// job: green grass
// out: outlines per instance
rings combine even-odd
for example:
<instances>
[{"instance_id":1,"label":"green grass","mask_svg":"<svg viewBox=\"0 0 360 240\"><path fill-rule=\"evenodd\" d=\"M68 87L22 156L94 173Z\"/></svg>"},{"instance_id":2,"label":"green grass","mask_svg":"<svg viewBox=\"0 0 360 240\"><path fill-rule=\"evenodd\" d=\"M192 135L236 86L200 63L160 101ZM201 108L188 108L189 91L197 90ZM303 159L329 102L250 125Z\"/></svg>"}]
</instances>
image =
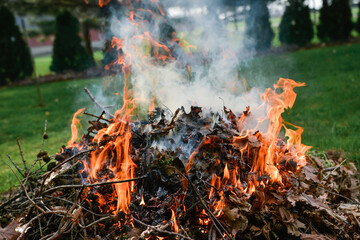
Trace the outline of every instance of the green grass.
<instances>
[{"instance_id":1,"label":"green grass","mask_svg":"<svg viewBox=\"0 0 360 240\"><path fill-rule=\"evenodd\" d=\"M89 88L93 94L98 93L99 87L97 86L102 86L102 93L106 95L108 100L104 105L115 104L120 97L113 95L115 91L121 89L121 86L116 86L113 90L114 83L109 83L109 79L86 79L43 84L41 86L41 91L45 103L45 107L39 107L36 86L27 86L0 88L0 183L0 192L8 189L10 185L16 183L16 179L5 164L8 160L6 155L9 154L16 162L21 163L21 159L17 149L16 138L20 137L25 157L30 164L35 160L41 144L45 119L48 121L47 132L50 138L46 141L44 149L50 153L53 154L59 151L62 145L66 144L71 137L70 125L73 113L78 109L84 107L88 107L87 111L97 114L101 113L88 98L83 89L85 87ZM101 100L101 97L97 97Z\"/></svg>"},{"instance_id":2,"label":"green grass","mask_svg":"<svg viewBox=\"0 0 360 240\"><path fill-rule=\"evenodd\" d=\"M35 68L37 76L41 76L51 74L50 65L51 65L52 57L50 56L38 56L40 57L35 57L34 60ZM96 63L99 64L100 64L100 62L103 58L103 52L101 51L98 51L94 52L94 58Z\"/></svg>"},{"instance_id":3,"label":"green grass","mask_svg":"<svg viewBox=\"0 0 360 240\"><path fill-rule=\"evenodd\" d=\"M307 86L294 89L298 93L298 97L292 110L286 113L284 117L288 121L296 125L304 127L303 142L308 145L314 146L317 150L336 149L347 151L349 158L360 161L360 70L359 66L360 44L354 44L300 51L292 53L277 55L259 57L247 63L245 67L240 70L241 77L245 77L252 86L269 86L280 77L293 79L299 82L306 82Z\"/></svg>"},{"instance_id":4,"label":"green grass","mask_svg":"<svg viewBox=\"0 0 360 240\"><path fill-rule=\"evenodd\" d=\"M37 76L41 76L46 75L51 73L50 69L51 61L51 56L42 56L40 57L35 57L34 60L35 69Z\"/></svg>"}]
</instances>

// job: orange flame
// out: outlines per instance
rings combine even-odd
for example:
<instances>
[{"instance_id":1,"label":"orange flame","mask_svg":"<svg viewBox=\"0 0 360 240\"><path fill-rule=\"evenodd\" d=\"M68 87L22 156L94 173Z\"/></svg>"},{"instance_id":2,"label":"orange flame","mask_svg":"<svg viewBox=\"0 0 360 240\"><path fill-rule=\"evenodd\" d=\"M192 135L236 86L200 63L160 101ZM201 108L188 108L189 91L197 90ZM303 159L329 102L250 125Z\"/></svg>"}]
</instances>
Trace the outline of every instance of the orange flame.
<instances>
[{"instance_id":1,"label":"orange flame","mask_svg":"<svg viewBox=\"0 0 360 240\"><path fill-rule=\"evenodd\" d=\"M153 96L152 99L151 103L149 107L149 111L150 115L154 110L155 106L155 96Z\"/></svg>"},{"instance_id":2,"label":"orange flame","mask_svg":"<svg viewBox=\"0 0 360 240\"><path fill-rule=\"evenodd\" d=\"M175 212L171 209L172 214L171 219L172 223L173 223L174 230L177 234L179 231L179 227L177 223Z\"/></svg>"},{"instance_id":3,"label":"orange flame","mask_svg":"<svg viewBox=\"0 0 360 240\"><path fill-rule=\"evenodd\" d=\"M71 138L68 142L68 146L73 146L75 142L78 137L78 131L77 126L80 122L81 121L77 119L77 116L82 113L85 109L86 108L82 108L78 110L77 110L73 116L71 126L72 137Z\"/></svg>"}]
</instances>

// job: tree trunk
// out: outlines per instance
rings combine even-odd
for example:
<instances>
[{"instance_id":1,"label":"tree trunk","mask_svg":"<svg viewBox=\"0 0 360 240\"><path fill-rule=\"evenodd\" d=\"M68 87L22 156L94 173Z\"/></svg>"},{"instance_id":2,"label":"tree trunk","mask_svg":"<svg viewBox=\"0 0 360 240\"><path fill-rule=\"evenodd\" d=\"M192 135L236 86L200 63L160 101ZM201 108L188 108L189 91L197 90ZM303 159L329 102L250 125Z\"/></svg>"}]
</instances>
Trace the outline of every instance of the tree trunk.
<instances>
[{"instance_id":1,"label":"tree trunk","mask_svg":"<svg viewBox=\"0 0 360 240\"><path fill-rule=\"evenodd\" d=\"M235 26L236 31L240 30L238 28L238 15L236 7L237 7L236 3L234 1L234 7L233 5L234 10L234 14L233 12L234 16L233 14Z\"/></svg>"},{"instance_id":2,"label":"tree trunk","mask_svg":"<svg viewBox=\"0 0 360 240\"><path fill-rule=\"evenodd\" d=\"M35 62L33 58L33 56L31 56L31 58L34 70L33 73L34 79L37 79L34 82L37 89L37 92L39 100L39 106L42 107L44 106L44 104L41 92L40 83L37 76ZM24 18L21 18L21 25L23 29L24 34L24 38L29 48L30 48L29 40L27 31L26 27L25 20Z\"/></svg>"},{"instance_id":3,"label":"tree trunk","mask_svg":"<svg viewBox=\"0 0 360 240\"><path fill-rule=\"evenodd\" d=\"M84 39L86 52L87 52L91 59L92 60L94 60L93 52L92 48L91 43L90 33L89 24L87 20L84 20L82 23L82 27L83 37Z\"/></svg>"}]
</instances>

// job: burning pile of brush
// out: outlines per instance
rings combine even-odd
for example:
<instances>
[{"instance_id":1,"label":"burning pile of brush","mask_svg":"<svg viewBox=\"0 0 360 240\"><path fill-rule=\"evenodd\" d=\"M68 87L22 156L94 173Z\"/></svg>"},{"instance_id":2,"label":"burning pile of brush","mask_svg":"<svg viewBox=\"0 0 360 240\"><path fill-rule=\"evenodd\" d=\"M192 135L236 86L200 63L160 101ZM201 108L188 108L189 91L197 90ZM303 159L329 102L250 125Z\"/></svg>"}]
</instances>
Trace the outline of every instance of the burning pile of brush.
<instances>
[{"instance_id":1,"label":"burning pile of brush","mask_svg":"<svg viewBox=\"0 0 360 240\"><path fill-rule=\"evenodd\" d=\"M83 109L75 113L72 124L73 137L55 158L58 163L45 171L41 170L22 172L24 178L21 182L22 190L0 206L2 221L16 219L0 231L1 236L6 239L115 239L292 239L359 239L359 182L356 177L357 173L353 163L343 166L341 156L328 155L332 166L325 168L322 160L317 157L308 158L304 153L310 148L300 143L302 129L293 130L286 128L281 115L285 108L291 107L295 99L294 87L303 85L287 79L280 79L273 89L268 89L262 96L268 117L259 121L269 121L267 132L245 129L247 120L251 118L250 108L238 115L225 108L222 115L194 107L187 113L183 107L172 113L164 109L154 108L146 121L131 121L130 114L134 103L124 95L124 107L115 113L114 118L106 119L102 114L92 121L87 133L78 142L76 124ZM278 137L281 129L285 128L285 138ZM46 153L40 152L39 158L47 158ZM275 92L276 88L282 88L282 93Z\"/></svg>"},{"instance_id":2,"label":"burning pile of brush","mask_svg":"<svg viewBox=\"0 0 360 240\"><path fill-rule=\"evenodd\" d=\"M182 107L173 112L169 109L155 108L155 97L151 103L147 120L135 119L134 114L138 99L128 86L144 86L139 91L145 91L143 80L153 83L154 96L166 88L174 91L181 78L196 82L201 76L193 76L190 65L181 62L191 55L187 50L192 46L172 32L165 38L157 37L153 26L167 26L165 14L158 1L151 0L152 8L140 1L125 1L129 10L124 21L113 21L119 25L125 38L112 37L111 45L117 54L117 60L106 67L120 69L124 83L123 106L113 114L104 109L86 88L92 100L105 111L99 115L84 113L84 109L79 109L74 115L71 126L73 138L54 157L41 150L35 163L28 167L24 160L24 170L13 164L23 179L19 179L21 188L0 205L1 223L0 238L11 239L209 239L355 239L360 238L359 184L356 169L352 163L344 164L342 155L328 154L325 162L316 156L308 157L305 153L311 148L301 143L302 128L284 122L280 114L293 106L296 96L294 88L306 85L287 79L280 79L273 89L269 88L261 95L262 104L249 106L240 114L224 107L221 111L194 106L188 109ZM94 118L87 132L79 139L77 126L80 114L88 114ZM210 66L208 62L204 62L209 78L223 77L218 62ZM196 91L206 91L210 85L186 82ZM49 164L34 170L34 165L42 160ZM229 59L229 51L223 51L221 58ZM186 71L170 72L176 66ZM185 49L186 56L179 50L181 46ZM173 85L165 85L174 77ZM231 65L225 62L224 67Z\"/></svg>"}]
</instances>

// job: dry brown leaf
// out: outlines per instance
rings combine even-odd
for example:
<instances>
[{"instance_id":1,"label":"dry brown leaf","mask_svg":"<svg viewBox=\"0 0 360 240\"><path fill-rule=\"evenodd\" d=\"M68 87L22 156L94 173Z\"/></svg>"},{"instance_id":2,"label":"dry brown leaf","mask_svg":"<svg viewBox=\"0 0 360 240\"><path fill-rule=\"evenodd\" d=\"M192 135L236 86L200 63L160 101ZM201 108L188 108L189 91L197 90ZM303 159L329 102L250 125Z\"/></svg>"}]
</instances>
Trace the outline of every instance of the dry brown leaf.
<instances>
[{"instance_id":1,"label":"dry brown leaf","mask_svg":"<svg viewBox=\"0 0 360 240\"><path fill-rule=\"evenodd\" d=\"M246 229L248 225L248 218L247 220L246 216L242 215L239 209L237 208L230 208L229 206L225 206L223 209L225 217L225 222L230 226L232 230L232 234L235 235L239 232L241 233L246 230Z\"/></svg>"},{"instance_id":2,"label":"dry brown leaf","mask_svg":"<svg viewBox=\"0 0 360 240\"><path fill-rule=\"evenodd\" d=\"M302 171L305 175L305 177L307 180L311 180L317 183L320 183L320 180L317 175L314 174L314 171L316 171L316 169L308 165L307 165L303 167L302 166Z\"/></svg>"},{"instance_id":3,"label":"dry brown leaf","mask_svg":"<svg viewBox=\"0 0 360 240\"><path fill-rule=\"evenodd\" d=\"M303 240L330 240L332 239L324 235L316 234L301 234L300 239Z\"/></svg>"},{"instance_id":4,"label":"dry brown leaf","mask_svg":"<svg viewBox=\"0 0 360 240\"><path fill-rule=\"evenodd\" d=\"M21 233L16 231L16 229L19 225L18 221L14 220L13 219L5 228L1 228L0 226L0 239L10 240L14 240L18 238L19 237Z\"/></svg>"},{"instance_id":5,"label":"dry brown leaf","mask_svg":"<svg viewBox=\"0 0 360 240\"><path fill-rule=\"evenodd\" d=\"M306 225L298 220L295 220L294 222L287 224L286 223L287 231L288 233L294 236L299 237L302 233L298 230L301 229L305 229L306 227Z\"/></svg>"},{"instance_id":6,"label":"dry brown leaf","mask_svg":"<svg viewBox=\"0 0 360 240\"><path fill-rule=\"evenodd\" d=\"M290 203L294 206L296 205L296 202L303 202L308 204L316 208L321 209L329 209L329 207L327 204L323 203L321 199L319 198L315 199L312 195L308 195L308 194L303 193L299 195L289 195L287 198Z\"/></svg>"},{"instance_id":7,"label":"dry brown leaf","mask_svg":"<svg viewBox=\"0 0 360 240\"><path fill-rule=\"evenodd\" d=\"M323 164L323 160L320 158L316 156L312 156L311 158L312 162L313 160L317 166L317 167L322 168L324 168Z\"/></svg>"}]
</instances>

